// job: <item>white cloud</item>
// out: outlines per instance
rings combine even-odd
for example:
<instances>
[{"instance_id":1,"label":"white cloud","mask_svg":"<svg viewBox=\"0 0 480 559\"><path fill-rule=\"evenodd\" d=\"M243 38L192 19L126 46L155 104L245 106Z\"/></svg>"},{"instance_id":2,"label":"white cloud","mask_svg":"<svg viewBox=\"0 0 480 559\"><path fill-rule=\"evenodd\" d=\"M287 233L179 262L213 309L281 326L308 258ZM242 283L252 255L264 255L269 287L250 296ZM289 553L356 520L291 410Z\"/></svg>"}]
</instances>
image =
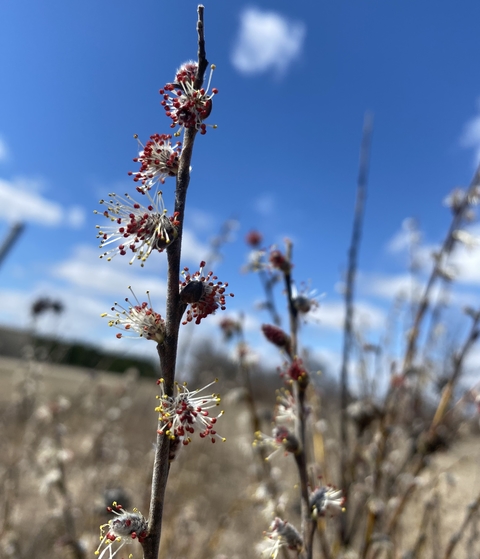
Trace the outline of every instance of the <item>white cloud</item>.
<instances>
[{"instance_id":1,"label":"white cloud","mask_svg":"<svg viewBox=\"0 0 480 559\"><path fill-rule=\"evenodd\" d=\"M480 248L469 248L461 244L455 251L451 259L451 263L457 273L456 279L461 283L473 284L480 285Z\"/></svg>"},{"instance_id":2,"label":"white cloud","mask_svg":"<svg viewBox=\"0 0 480 559\"><path fill-rule=\"evenodd\" d=\"M38 191L40 185L38 181L18 178L11 181L0 179L0 217L4 218L10 222L19 221L28 221L50 226L58 226L62 221L63 209L58 203L43 198Z\"/></svg>"},{"instance_id":3,"label":"white cloud","mask_svg":"<svg viewBox=\"0 0 480 559\"><path fill-rule=\"evenodd\" d=\"M306 32L306 26L301 22L290 21L276 12L263 12L255 8L246 8L240 16L241 21L239 33L234 47L231 59L234 66L239 72L246 74L261 73L273 69L277 75L281 76L285 73L288 67L301 53Z\"/></svg>"},{"instance_id":4,"label":"white cloud","mask_svg":"<svg viewBox=\"0 0 480 559\"><path fill-rule=\"evenodd\" d=\"M207 232L211 231L213 225L215 227L217 223L215 216L202 210L195 208L189 208L188 213L188 221L191 227L197 231Z\"/></svg>"},{"instance_id":5,"label":"white cloud","mask_svg":"<svg viewBox=\"0 0 480 559\"><path fill-rule=\"evenodd\" d=\"M3 137L1 135L0 138L0 162L2 162L8 160L9 154L9 150L7 145Z\"/></svg>"},{"instance_id":6,"label":"white cloud","mask_svg":"<svg viewBox=\"0 0 480 559\"><path fill-rule=\"evenodd\" d=\"M85 213L85 209L79 206L72 206L67 213L66 219L67 223L69 223L72 228L77 229L81 228L85 222L86 217Z\"/></svg>"},{"instance_id":7,"label":"white cloud","mask_svg":"<svg viewBox=\"0 0 480 559\"><path fill-rule=\"evenodd\" d=\"M192 230L186 228L183 230L182 241L182 258L194 263L197 267L202 259L206 258L210 251L210 247L205 243L203 243L196 238Z\"/></svg>"},{"instance_id":8,"label":"white cloud","mask_svg":"<svg viewBox=\"0 0 480 559\"><path fill-rule=\"evenodd\" d=\"M370 275L362 277L361 282L361 288L363 293L384 299L391 300L398 296L402 296L409 299L413 296L416 300L418 297L417 295L422 286L421 282L416 278L407 273L395 275Z\"/></svg>"},{"instance_id":9,"label":"white cloud","mask_svg":"<svg viewBox=\"0 0 480 559\"><path fill-rule=\"evenodd\" d=\"M36 330L40 334L57 336L68 339L87 339L94 342L96 337L94 332L96 328L101 328L100 314L105 310L105 303L99 299L72 289L59 289L57 285L43 284L36 287L33 291L9 290L0 290L0 305L2 309L2 323L12 327L20 327L24 328L33 326L30 313L32 304L40 297L62 302L65 311L59 315L47 313L37 319Z\"/></svg>"},{"instance_id":10,"label":"white cloud","mask_svg":"<svg viewBox=\"0 0 480 559\"><path fill-rule=\"evenodd\" d=\"M404 252L408 248L410 243L409 238L409 233L402 228L402 229L398 231L394 235L388 242L386 246L387 252L391 254L396 254Z\"/></svg>"},{"instance_id":11,"label":"white cloud","mask_svg":"<svg viewBox=\"0 0 480 559\"><path fill-rule=\"evenodd\" d=\"M84 223L85 217L84 209L78 206L74 206L68 209L64 208L58 203L44 197L41 193L42 183L34 179L18 178L7 180L0 178L0 219L4 219L10 223L17 222L31 222L51 227L56 227L64 224L73 228L78 228Z\"/></svg>"},{"instance_id":12,"label":"white cloud","mask_svg":"<svg viewBox=\"0 0 480 559\"><path fill-rule=\"evenodd\" d=\"M335 376L340 370L342 363L342 356L341 352L332 349L322 348L320 349L314 349L311 354L312 358L320 363L324 365L325 371Z\"/></svg>"},{"instance_id":13,"label":"white cloud","mask_svg":"<svg viewBox=\"0 0 480 559\"><path fill-rule=\"evenodd\" d=\"M363 295L376 297L391 302L397 297L401 297L404 301L418 303L424 294L427 281L427 277L412 276L407 273L393 275L387 275L371 274L363 276L359 285ZM441 283L437 282L430 291L430 302L439 302L441 297L442 304L459 306L470 305L475 305L478 299L477 295L463 291L455 290L455 283L452 289L443 289Z\"/></svg>"},{"instance_id":14,"label":"white cloud","mask_svg":"<svg viewBox=\"0 0 480 559\"><path fill-rule=\"evenodd\" d=\"M128 297L128 286L131 285L140 300L146 291L150 290L154 300L164 297L166 293L166 282L158 277L158 262L163 262L162 269L165 269L165 261L157 258L157 267L153 261L147 261L143 269L135 262L129 267L127 257L117 256L110 262L99 259L99 251L87 246L77 246L74 250L71 258L55 266L52 271L52 276L66 280L71 285L79 288L92 290L98 293L110 293L113 298L119 296ZM149 267L152 271L148 272Z\"/></svg>"},{"instance_id":15,"label":"white cloud","mask_svg":"<svg viewBox=\"0 0 480 559\"><path fill-rule=\"evenodd\" d=\"M339 331L343 329L345 316L345 305L342 300L337 302L326 302L321 304L319 308L309 314L318 322L321 327ZM354 319L356 328L364 328L377 329L382 327L385 323L385 316L383 311L366 302L359 302L355 304Z\"/></svg>"},{"instance_id":16,"label":"white cloud","mask_svg":"<svg viewBox=\"0 0 480 559\"><path fill-rule=\"evenodd\" d=\"M480 98L477 102L477 108L479 113L467 122L464 127L463 131L460 138L460 144L462 147L469 148L474 150L474 163L476 167L480 162Z\"/></svg>"},{"instance_id":17,"label":"white cloud","mask_svg":"<svg viewBox=\"0 0 480 559\"><path fill-rule=\"evenodd\" d=\"M403 220L401 228L388 242L386 248L388 253L393 254L401 253L408 250L410 247L418 245L421 239L421 236L414 219L410 218L407 218Z\"/></svg>"},{"instance_id":18,"label":"white cloud","mask_svg":"<svg viewBox=\"0 0 480 559\"><path fill-rule=\"evenodd\" d=\"M29 311L30 302L30 293L19 291L21 290L6 290L4 289L0 291L0 307L2 310L2 322L7 324L11 323L12 327L21 325L22 326L26 325L26 321Z\"/></svg>"}]
</instances>

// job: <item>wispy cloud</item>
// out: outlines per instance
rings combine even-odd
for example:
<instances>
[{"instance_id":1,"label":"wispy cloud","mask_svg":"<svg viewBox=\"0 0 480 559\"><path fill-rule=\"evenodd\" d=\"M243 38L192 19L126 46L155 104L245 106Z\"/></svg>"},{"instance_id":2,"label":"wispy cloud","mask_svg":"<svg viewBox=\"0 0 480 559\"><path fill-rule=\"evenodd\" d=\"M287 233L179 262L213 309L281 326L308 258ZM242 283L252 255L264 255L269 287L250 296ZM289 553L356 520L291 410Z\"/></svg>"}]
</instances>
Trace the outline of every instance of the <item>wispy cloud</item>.
<instances>
[{"instance_id":1,"label":"wispy cloud","mask_svg":"<svg viewBox=\"0 0 480 559\"><path fill-rule=\"evenodd\" d=\"M476 224L466 227L465 237L472 238L471 245L463 242L458 242L445 267L446 271L452 271L456 283L461 284L480 285L480 225ZM417 230L411 228L411 219L406 219L403 223L401 229L388 241L386 249L389 254L397 254L406 253L410 246L414 245L414 261L423 274L423 280L427 280L425 274L430 272L434 263L433 255L439 251L439 245L431 243L417 244L422 237ZM363 293L389 299L399 295L412 295L412 289L417 291L420 287L418 279L413 281L409 274L402 274L389 276L372 275L362 279ZM480 116L479 118L479 133L480 131Z\"/></svg>"},{"instance_id":2,"label":"wispy cloud","mask_svg":"<svg viewBox=\"0 0 480 559\"><path fill-rule=\"evenodd\" d=\"M477 102L477 114L465 124L465 125L460 138L460 145L463 147L475 150L474 151L474 164L477 165L480 163L480 98Z\"/></svg>"},{"instance_id":3,"label":"wispy cloud","mask_svg":"<svg viewBox=\"0 0 480 559\"><path fill-rule=\"evenodd\" d=\"M419 294L423 284L409 273L394 275L378 275L378 274L363 276L360 283L362 293L387 300L392 300L397 297L403 297L409 299L413 297L414 300L418 300Z\"/></svg>"},{"instance_id":4,"label":"wispy cloud","mask_svg":"<svg viewBox=\"0 0 480 559\"><path fill-rule=\"evenodd\" d=\"M345 305L343 301L337 302L326 302L321 304L319 308L312 313L310 313L315 320L318 321L319 326L333 330L339 331L343 329L345 314ZM385 323L385 315L383 311L367 302L358 302L355 306L354 320L356 328L364 328L377 329L382 327Z\"/></svg>"},{"instance_id":5,"label":"wispy cloud","mask_svg":"<svg viewBox=\"0 0 480 559\"><path fill-rule=\"evenodd\" d=\"M279 76L284 75L288 68L301 54L306 33L306 26L301 22L292 21L276 12L265 12L253 7L244 10L240 17L240 29L234 47L231 58L234 67L240 72L246 74L257 74L272 70Z\"/></svg>"},{"instance_id":6,"label":"wispy cloud","mask_svg":"<svg viewBox=\"0 0 480 559\"><path fill-rule=\"evenodd\" d=\"M66 222L74 229L78 229L84 225L86 218L85 209L79 206L73 206L66 212Z\"/></svg>"},{"instance_id":7,"label":"wispy cloud","mask_svg":"<svg viewBox=\"0 0 480 559\"><path fill-rule=\"evenodd\" d=\"M255 211L265 217L271 216L275 209L275 200L273 195L269 193L261 194L257 199L254 200L254 207Z\"/></svg>"},{"instance_id":8,"label":"wispy cloud","mask_svg":"<svg viewBox=\"0 0 480 559\"><path fill-rule=\"evenodd\" d=\"M10 223L19 221L26 222L31 222L51 227L56 227L64 224L73 228L79 228L85 222L85 213L82 207L76 206L66 209L56 202L47 199L40 193L42 185L40 181L32 179L18 178L7 180L0 178L0 219L4 219Z\"/></svg>"},{"instance_id":9,"label":"wispy cloud","mask_svg":"<svg viewBox=\"0 0 480 559\"><path fill-rule=\"evenodd\" d=\"M109 309L101 299L88 293L82 293L78 289L64 288L48 283L43 282L32 290L0 290L0 304L2 308L2 323L11 327L18 327L23 328L31 326L31 308L33 303L41 297L48 297L63 304L64 310L61 315L55 315L48 313L38 319L36 325L36 331L41 334L58 336L68 339L87 339L91 341L97 341L98 331L102 332L102 322L99 314ZM105 328L105 337L112 334Z\"/></svg>"},{"instance_id":10,"label":"wispy cloud","mask_svg":"<svg viewBox=\"0 0 480 559\"><path fill-rule=\"evenodd\" d=\"M401 228L388 242L386 248L387 252L391 254L397 254L408 250L411 246L419 243L421 239L421 236L415 221L411 218L406 218L402 223Z\"/></svg>"},{"instance_id":11,"label":"wispy cloud","mask_svg":"<svg viewBox=\"0 0 480 559\"><path fill-rule=\"evenodd\" d=\"M10 222L17 221L29 221L49 226L57 226L63 221L63 211L61 206L57 203L46 199L38 192L40 183L35 180L17 178L9 181L0 178L0 217L4 218Z\"/></svg>"}]
</instances>

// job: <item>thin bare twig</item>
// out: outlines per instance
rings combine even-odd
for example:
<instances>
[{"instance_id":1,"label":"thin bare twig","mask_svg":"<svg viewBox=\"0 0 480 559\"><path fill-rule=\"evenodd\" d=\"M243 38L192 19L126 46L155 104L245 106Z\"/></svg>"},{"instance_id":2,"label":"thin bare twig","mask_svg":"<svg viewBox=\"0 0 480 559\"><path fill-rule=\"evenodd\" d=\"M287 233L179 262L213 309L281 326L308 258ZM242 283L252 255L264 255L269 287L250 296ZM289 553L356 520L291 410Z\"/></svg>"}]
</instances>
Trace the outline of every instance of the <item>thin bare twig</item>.
<instances>
[{"instance_id":1,"label":"thin bare twig","mask_svg":"<svg viewBox=\"0 0 480 559\"><path fill-rule=\"evenodd\" d=\"M345 292L345 301L346 309L344 325L344 338L341 374L341 416L340 420L341 472L341 486L348 500L348 487L349 481L347 477L348 461L348 444L347 411L349 392L348 368L353 339L354 288L365 206L370 147L373 123L373 115L365 114L360 156L359 171L357 186L357 194L351 243L349 251L349 259ZM346 544L347 534L347 516L343 515L341 521L341 541Z\"/></svg>"},{"instance_id":2,"label":"thin bare twig","mask_svg":"<svg viewBox=\"0 0 480 559\"><path fill-rule=\"evenodd\" d=\"M64 543L72 549L72 554L75 559L85 559L86 554L84 548L77 536L71 496L67 486L67 479L65 464L63 460L59 459L60 453L64 450L63 445L63 432L62 425L56 420L54 426L54 439L57 452L56 459L56 466L60 473L60 475L56 485L62 499L62 516L64 521L66 533Z\"/></svg>"},{"instance_id":3,"label":"thin bare twig","mask_svg":"<svg viewBox=\"0 0 480 559\"><path fill-rule=\"evenodd\" d=\"M281 326L281 319L276 308L274 296L273 292L273 288L276 282L276 275L268 276L264 270L260 269L258 273L265 293L266 299L264 303L264 308L268 310L272 318L273 323L277 326Z\"/></svg>"},{"instance_id":4,"label":"thin bare twig","mask_svg":"<svg viewBox=\"0 0 480 559\"><path fill-rule=\"evenodd\" d=\"M480 320L480 311L478 311L473 313L472 317L473 321L470 331L459 353L453 357L454 367L451 376L443 390L442 395L430 428L430 433L432 434L444 416L453 393L455 386L462 371L463 365L466 355L480 335L478 327Z\"/></svg>"},{"instance_id":5,"label":"thin bare twig","mask_svg":"<svg viewBox=\"0 0 480 559\"><path fill-rule=\"evenodd\" d=\"M427 537L427 528L431 518L434 508L434 499L430 498L424 505L424 509L417 537L412 550L409 556L412 559L416 559L423 556L422 553L424 549L425 544Z\"/></svg>"}]
</instances>

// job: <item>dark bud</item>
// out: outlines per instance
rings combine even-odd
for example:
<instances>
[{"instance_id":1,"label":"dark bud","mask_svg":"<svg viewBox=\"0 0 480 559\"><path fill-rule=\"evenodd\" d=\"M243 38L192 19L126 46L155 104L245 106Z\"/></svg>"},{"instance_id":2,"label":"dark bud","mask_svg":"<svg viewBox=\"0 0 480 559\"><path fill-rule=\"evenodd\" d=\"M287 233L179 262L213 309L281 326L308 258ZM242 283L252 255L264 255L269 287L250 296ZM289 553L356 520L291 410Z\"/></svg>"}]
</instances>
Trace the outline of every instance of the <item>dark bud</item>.
<instances>
[{"instance_id":1,"label":"dark bud","mask_svg":"<svg viewBox=\"0 0 480 559\"><path fill-rule=\"evenodd\" d=\"M202 298L204 293L204 285L202 281L192 281L183 288L180 293L180 301L185 304L191 304L199 302Z\"/></svg>"}]
</instances>

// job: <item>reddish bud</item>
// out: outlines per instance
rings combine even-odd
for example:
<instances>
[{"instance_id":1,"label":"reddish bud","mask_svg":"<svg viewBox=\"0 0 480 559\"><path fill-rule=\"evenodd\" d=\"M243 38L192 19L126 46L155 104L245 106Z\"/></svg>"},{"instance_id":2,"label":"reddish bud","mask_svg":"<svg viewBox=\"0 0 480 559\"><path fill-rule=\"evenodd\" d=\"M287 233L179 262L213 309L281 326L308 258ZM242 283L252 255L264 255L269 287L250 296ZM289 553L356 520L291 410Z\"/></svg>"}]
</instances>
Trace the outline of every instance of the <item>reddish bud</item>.
<instances>
[{"instance_id":1,"label":"reddish bud","mask_svg":"<svg viewBox=\"0 0 480 559\"><path fill-rule=\"evenodd\" d=\"M267 340L278 347L283 348L288 352L290 351L290 337L280 328L276 326L268 324L262 325L262 330Z\"/></svg>"},{"instance_id":2,"label":"reddish bud","mask_svg":"<svg viewBox=\"0 0 480 559\"><path fill-rule=\"evenodd\" d=\"M269 260L272 267L281 271L288 274L291 270L291 266L289 262L280 250L275 249L270 252Z\"/></svg>"},{"instance_id":3,"label":"reddish bud","mask_svg":"<svg viewBox=\"0 0 480 559\"><path fill-rule=\"evenodd\" d=\"M263 237L261 233L256 230L252 230L246 235L245 240L247 244L253 247L258 247L261 243L263 239Z\"/></svg>"}]
</instances>

